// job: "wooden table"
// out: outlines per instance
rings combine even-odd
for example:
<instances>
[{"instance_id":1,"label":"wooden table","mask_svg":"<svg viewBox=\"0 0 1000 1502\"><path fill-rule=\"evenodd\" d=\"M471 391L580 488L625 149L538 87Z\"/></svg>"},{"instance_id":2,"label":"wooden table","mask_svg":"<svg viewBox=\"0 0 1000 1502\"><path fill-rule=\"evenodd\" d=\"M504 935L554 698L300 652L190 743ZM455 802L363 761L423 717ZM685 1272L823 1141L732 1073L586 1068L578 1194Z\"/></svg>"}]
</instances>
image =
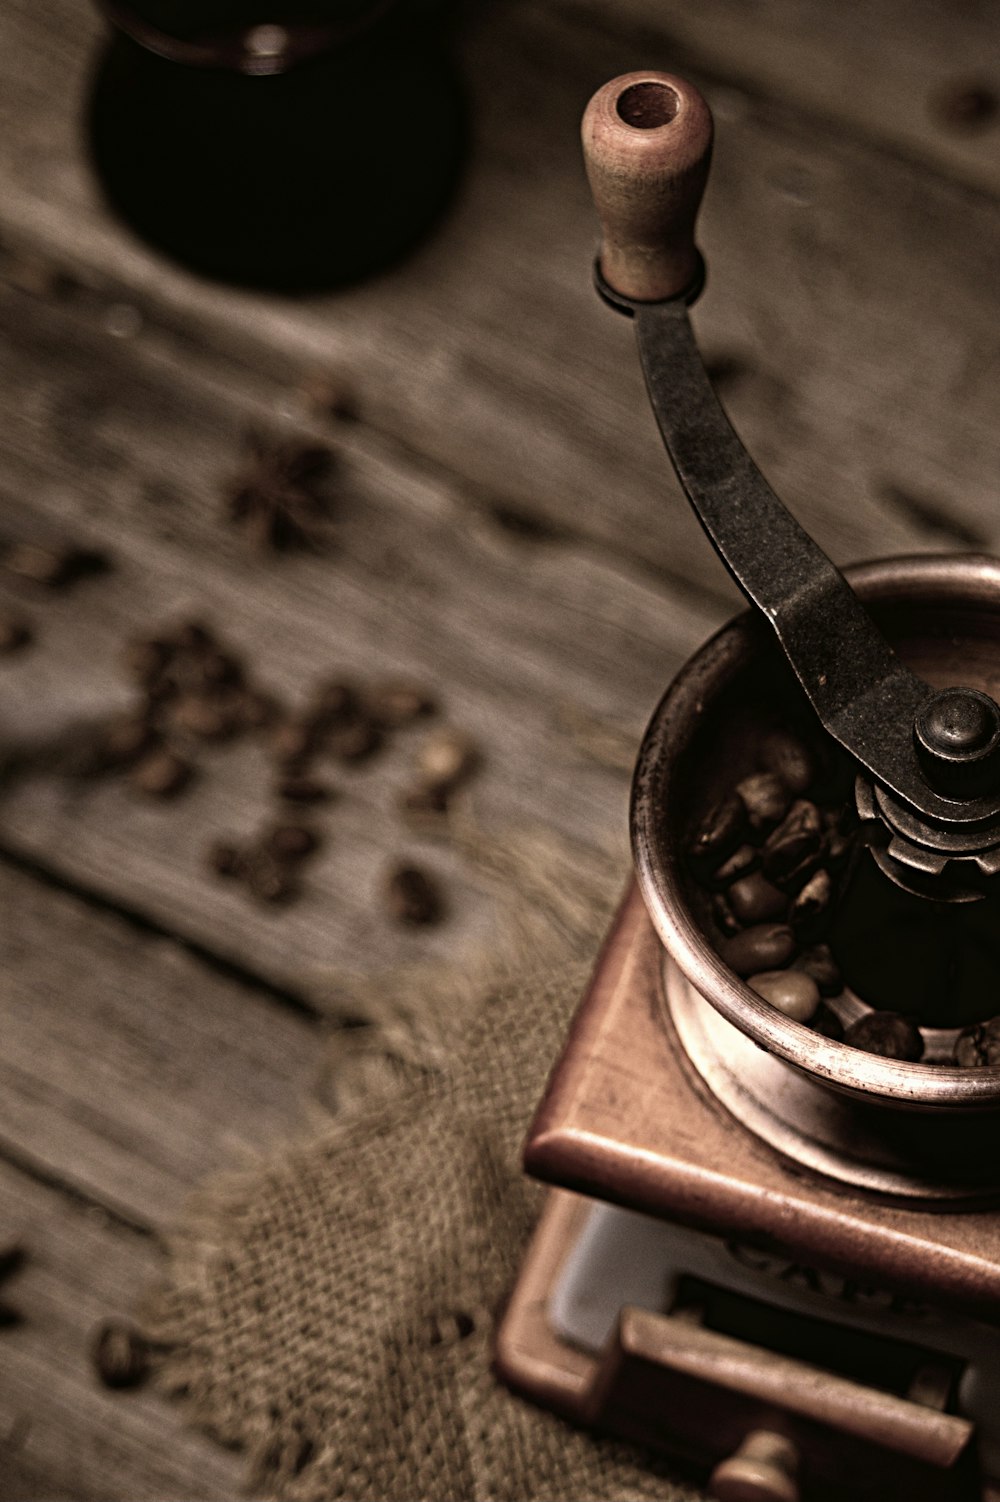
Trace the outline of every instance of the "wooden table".
<instances>
[{"instance_id":1,"label":"wooden table","mask_svg":"<svg viewBox=\"0 0 1000 1502\"><path fill-rule=\"evenodd\" d=\"M463 192L447 223L406 266L357 290L296 303L208 286L137 245L102 209L77 138L81 102L101 29L82 0L8 0L0 15L0 481L5 536L66 538L108 554L112 571L41 598L5 577L0 602L33 617L38 644L0 662L3 743L53 745L133 700L120 660L124 641L190 615L208 618L269 688L294 705L321 676L416 676L485 751L472 802L479 826L502 836L539 827L573 853L623 852L628 763L643 724L668 678L736 601L664 466L625 324L599 306L588 284L594 229L578 159L576 121L591 90L616 72L647 64L690 72L716 110L718 145L700 236L712 274L696 323L726 402L771 481L834 558L998 545L1000 341L1000 129L987 100L962 105L962 88L999 82L992 8L906 0L616 1L506 2L470 9L461 41L475 109L475 148ZM122 779L19 778L0 801L3 986L0 1115L1 1237L23 1241L29 1260L9 1292L24 1321L0 1334L0 1496L24 1498L224 1498L239 1490L240 1461L184 1430L178 1413L146 1392L119 1399L96 1386L85 1353L95 1320L125 1310L158 1269L158 1244L190 1190L245 1145L264 1149L294 1128L346 1004L336 976L474 955L492 941L496 901L454 845L410 832L395 809L420 737L410 734L364 768L338 776L343 796L318 818L329 837L295 906L270 911L207 872L203 851L212 837L254 831L271 807L263 751L250 741L206 755L196 784L170 805L141 800ZM255 554L222 516L219 493L251 425L329 441L341 459L333 549L272 559ZM377 895L387 868L402 856L433 868L448 894L448 921L419 932L391 924ZM360 421L331 425L303 399L303 381L333 369L358 390Z\"/></svg>"}]
</instances>

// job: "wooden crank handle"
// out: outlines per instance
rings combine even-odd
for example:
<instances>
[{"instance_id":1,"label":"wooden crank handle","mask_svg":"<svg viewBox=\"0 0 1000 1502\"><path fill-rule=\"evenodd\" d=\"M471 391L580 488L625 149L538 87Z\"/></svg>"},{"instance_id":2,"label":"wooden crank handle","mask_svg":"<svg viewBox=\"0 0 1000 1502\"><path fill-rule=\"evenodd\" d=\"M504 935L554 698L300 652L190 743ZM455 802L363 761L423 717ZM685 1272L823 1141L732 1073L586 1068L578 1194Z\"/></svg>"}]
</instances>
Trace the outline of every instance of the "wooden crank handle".
<instances>
[{"instance_id":1,"label":"wooden crank handle","mask_svg":"<svg viewBox=\"0 0 1000 1502\"><path fill-rule=\"evenodd\" d=\"M690 83L666 72L625 73L602 87L591 99L583 116L582 135L586 169L603 234L598 263L607 285L625 299L655 301L677 296L694 283L701 267L694 239L695 221L707 178L713 139L712 112L699 91Z\"/></svg>"}]
</instances>

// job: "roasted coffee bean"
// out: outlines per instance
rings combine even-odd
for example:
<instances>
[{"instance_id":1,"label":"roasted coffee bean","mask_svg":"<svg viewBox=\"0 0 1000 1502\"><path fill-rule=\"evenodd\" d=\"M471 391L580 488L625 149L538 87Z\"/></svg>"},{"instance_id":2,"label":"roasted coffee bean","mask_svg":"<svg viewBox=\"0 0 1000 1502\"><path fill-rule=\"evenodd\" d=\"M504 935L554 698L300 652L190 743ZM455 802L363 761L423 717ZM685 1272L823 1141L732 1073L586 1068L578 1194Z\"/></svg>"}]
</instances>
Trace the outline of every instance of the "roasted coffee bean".
<instances>
[{"instance_id":1,"label":"roasted coffee bean","mask_svg":"<svg viewBox=\"0 0 1000 1502\"><path fill-rule=\"evenodd\" d=\"M810 1027L819 1034L835 1042L843 1041L844 1035L844 1028L840 1019L834 1011L822 1002L810 1020Z\"/></svg>"},{"instance_id":2,"label":"roasted coffee bean","mask_svg":"<svg viewBox=\"0 0 1000 1502\"><path fill-rule=\"evenodd\" d=\"M241 687L238 692L234 705L234 709L241 725L248 730L260 729L273 723L276 713L276 706L272 698L265 693L251 688Z\"/></svg>"},{"instance_id":3,"label":"roasted coffee bean","mask_svg":"<svg viewBox=\"0 0 1000 1502\"><path fill-rule=\"evenodd\" d=\"M173 655L170 645L159 638L144 638L131 641L126 646L124 654L125 667L130 675L143 686L147 686L154 682L167 668Z\"/></svg>"},{"instance_id":4,"label":"roasted coffee bean","mask_svg":"<svg viewBox=\"0 0 1000 1502\"><path fill-rule=\"evenodd\" d=\"M712 912L715 923L723 934L730 936L736 935L742 931L742 926L733 913L725 894L719 893L712 898Z\"/></svg>"},{"instance_id":5,"label":"roasted coffee bean","mask_svg":"<svg viewBox=\"0 0 1000 1502\"><path fill-rule=\"evenodd\" d=\"M777 1010L790 1019L805 1023L812 1018L820 1004L819 990L814 980L803 971L790 969L777 969L751 975L748 979L748 985Z\"/></svg>"},{"instance_id":6,"label":"roasted coffee bean","mask_svg":"<svg viewBox=\"0 0 1000 1502\"><path fill-rule=\"evenodd\" d=\"M765 770L777 776L785 786L792 797L799 797L806 793L815 776L815 767L813 759L803 743L791 733L779 728L768 733L763 739L760 750L760 761Z\"/></svg>"},{"instance_id":7,"label":"roasted coffee bean","mask_svg":"<svg viewBox=\"0 0 1000 1502\"><path fill-rule=\"evenodd\" d=\"M330 796L330 789L324 784L313 778L299 775L284 777L277 785L276 789L278 796L288 802L304 804L312 804L324 801Z\"/></svg>"},{"instance_id":8,"label":"roasted coffee bean","mask_svg":"<svg viewBox=\"0 0 1000 1502\"><path fill-rule=\"evenodd\" d=\"M227 878L239 876L243 871L245 860L244 854L237 846L225 841L217 841L210 846L206 854L206 860L209 870L219 876Z\"/></svg>"},{"instance_id":9,"label":"roasted coffee bean","mask_svg":"<svg viewBox=\"0 0 1000 1502\"><path fill-rule=\"evenodd\" d=\"M145 1380L149 1371L149 1344L135 1328L121 1320L107 1320L97 1327L91 1336L91 1357L97 1376L106 1387L117 1389L135 1388Z\"/></svg>"},{"instance_id":10,"label":"roasted coffee bean","mask_svg":"<svg viewBox=\"0 0 1000 1502\"><path fill-rule=\"evenodd\" d=\"M991 1067L1000 1065L1000 1017L994 1017L986 1022L964 1028L956 1040L954 1051L955 1062L962 1067Z\"/></svg>"},{"instance_id":11,"label":"roasted coffee bean","mask_svg":"<svg viewBox=\"0 0 1000 1502\"><path fill-rule=\"evenodd\" d=\"M814 945L800 953L793 962L793 968L801 970L808 974L816 981L823 996L837 996L843 989L843 977L828 945L823 943Z\"/></svg>"},{"instance_id":12,"label":"roasted coffee bean","mask_svg":"<svg viewBox=\"0 0 1000 1502\"><path fill-rule=\"evenodd\" d=\"M774 773L764 772L745 778L736 785L735 792L746 808L749 823L752 829L759 834L767 833L781 822L788 812L791 799L784 784Z\"/></svg>"},{"instance_id":13,"label":"roasted coffee bean","mask_svg":"<svg viewBox=\"0 0 1000 1502\"><path fill-rule=\"evenodd\" d=\"M271 754L281 765L289 767L298 765L305 761L315 749L316 731L314 725L302 720L290 719L278 724L272 735L270 745Z\"/></svg>"},{"instance_id":14,"label":"roasted coffee bean","mask_svg":"<svg viewBox=\"0 0 1000 1502\"><path fill-rule=\"evenodd\" d=\"M0 555L0 562L7 572L26 581L49 588L57 588L67 581L70 575L76 550L62 547L45 547L30 542L9 544Z\"/></svg>"},{"instance_id":15,"label":"roasted coffee bean","mask_svg":"<svg viewBox=\"0 0 1000 1502\"><path fill-rule=\"evenodd\" d=\"M422 925L437 922L443 914L443 903L436 882L426 871L414 866L400 866L391 872L386 884L386 897L389 914L398 922L413 925Z\"/></svg>"},{"instance_id":16,"label":"roasted coffee bean","mask_svg":"<svg viewBox=\"0 0 1000 1502\"><path fill-rule=\"evenodd\" d=\"M792 806L784 820L769 835L762 848L762 860L765 873L774 880L786 878L804 869L819 853L823 834L821 818L815 804L800 798Z\"/></svg>"},{"instance_id":17,"label":"roasted coffee bean","mask_svg":"<svg viewBox=\"0 0 1000 1502\"><path fill-rule=\"evenodd\" d=\"M439 784L422 781L403 791L399 801L401 812L418 815L425 814L439 815L445 813L448 807L448 789Z\"/></svg>"},{"instance_id":18,"label":"roasted coffee bean","mask_svg":"<svg viewBox=\"0 0 1000 1502\"><path fill-rule=\"evenodd\" d=\"M911 1020L901 1014L887 1011L874 1011L864 1015L845 1029L844 1042L851 1046L882 1057L906 1061L917 1061L922 1057L924 1044L919 1030Z\"/></svg>"},{"instance_id":19,"label":"roasted coffee bean","mask_svg":"<svg viewBox=\"0 0 1000 1502\"><path fill-rule=\"evenodd\" d=\"M795 947L794 936L788 924L770 923L755 926L725 940L719 949L720 958L737 974L744 977L784 966L792 957Z\"/></svg>"},{"instance_id":20,"label":"roasted coffee bean","mask_svg":"<svg viewBox=\"0 0 1000 1502\"><path fill-rule=\"evenodd\" d=\"M729 793L716 803L698 827L689 845L689 855L697 862L713 862L726 857L741 840L747 829L746 809L741 799L734 793Z\"/></svg>"},{"instance_id":21,"label":"roasted coffee bean","mask_svg":"<svg viewBox=\"0 0 1000 1502\"><path fill-rule=\"evenodd\" d=\"M264 844L267 851L280 861L297 861L305 858L316 850L320 844L318 835L311 829L303 825L287 823L277 825L267 833Z\"/></svg>"},{"instance_id":22,"label":"roasted coffee bean","mask_svg":"<svg viewBox=\"0 0 1000 1502\"><path fill-rule=\"evenodd\" d=\"M103 767L122 767L130 765L157 745L158 737L145 715L128 714L115 719L101 731L96 757Z\"/></svg>"},{"instance_id":23,"label":"roasted coffee bean","mask_svg":"<svg viewBox=\"0 0 1000 1502\"><path fill-rule=\"evenodd\" d=\"M368 712L375 721L386 728L395 729L432 714L436 707L433 697L419 685L405 680L397 680L376 685L365 693L365 705Z\"/></svg>"},{"instance_id":24,"label":"roasted coffee bean","mask_svg":"<svg viewBox=\"0 0 1000 1502\"><path fill-rule=\"evenodd\" d=\"M801 927L814 922L826 913L832 894L832 881L827 870L820 868L806 882L792 901L789 917L793 927Z\"/></svg>"},{"instance_id":25,"label":"roasted coffee bean","mask_svg":"<svg viewBox=\"0 0 1000 1502\"><path fill-rule=\"evenodd\" d=\"M166 798L176 795L186 786L193 774L193 767L180 756L167 748L158 748L144 755L133 765L130 779L137 789L148 796Z\"/></svg>"},{"instance_id":26,"label":"roasted coffee bean","mask_svg":"<svg viewBox=\"0 0 1000 1502\"><path fill-rule=\"evenodd\" d=\"M760 865L760 854L758 848L746 842L736 849L713 874L713 882L722 886L727 886L736 881L751 874Z\"/></svg>"},{"instance_id":27,"label":"roasted coffee bean","mask_svg":"<svg viewBox=\"0 0 1000 1502\"><path fill-rule=\"evenodd\" d=\"M298 888L286 862L277 859L268 851L256 850L247 860L243 873L249 890L254 897L269 904L278 904L291 900L296 894Z\"/></svg>"},{"instance_id":28,"label":"roasted coffee bean","mask_svg":"<svg viewBox=\"0 0 1000 1502\"><path fill-rule=\"evenodd\" d=\"M215 649L217 641L212 630L201 621L192 619L181 623L169 634L168 640L179 652L196 655Z\"/></svg>"},{"instance_id":29,"label":"roasted coffee bean","mask_svg":"<svg viewBox=\"0 0 1000 1502\"><path fill-rule=\"evenodd\" d=\"M355 721L334 727L324 736L324 748L341 762L352 763L363 761L379 750L383 742L383 736L380 727L368 718L360 718Z\"/></svg>"},{"instance_id":30,"label":"roasted coffee bean","mask_svg":"<svg viewBox=\"0 0 1000 1502\"><path fill-rule=\"evenodd\" d=\"M4 612L0 614L0 655L12 654L28 645L32 640L31 626L23 618Z\"/></svg>"},{"instance_id":31,"label":"roasted coffee bean","mask_svg":"<svg viewBox=\"0 0 1000 1502\"><path fill-rule=\"evenodd\" d=\"M726 898L732 911L741 924L749 926L784 916L788 907L788 897L765 878L762 872L756 872L734 882L726 891Z\"/></svg>"},{"instance_id":32,"label":"roasted coffee bean","mask_svg":"<svg viewBox=\"0 0 1000 1502\"><path fill-rule=\"evenodd\" d=\"M344 422L356 421L360 414L360 403L355 388L349 379L337 373L312 372L304 378L300 390L303 401L318 415Z\"/></svg>"},{"instance_id":33,"label":"roasted coffee bean","mask_svg":"<svg viewBox=\"0 0 1000 1502\"><path fill-rule=\"evenodd\" d=\"M418 760L419 770L428 782L449 790L455 788L473 772L478 764L479 754L474 742L467 736L451 728L447 728L427 738L420 750Z\"/></svg>"},{"instance_id":34,"label":"roasted coffee bean","mask_svg":"<svg viewBox=\"0 0 1000 1502\"><path fill-rule=\"evenodd\" d=\"M307 715L310 722L321 730L356 720L359 714L360 704L358 690L350 683L339 680L330 680L319 687L312 697Z\"/></svg>"},{"instance_id":35,"label":"roasted coffee bean","mask_svg":"<svg viewBox=\"0 0 1000 1502\"><path fill-rule=\"evenodd\" d=\"M199 694L186 694L180 696L173 705L171 713L172 724L179 730L200 739L215 740L227 738L235 732L237 724L231 705L224 700Z\"/></svg>"}]
</instances>

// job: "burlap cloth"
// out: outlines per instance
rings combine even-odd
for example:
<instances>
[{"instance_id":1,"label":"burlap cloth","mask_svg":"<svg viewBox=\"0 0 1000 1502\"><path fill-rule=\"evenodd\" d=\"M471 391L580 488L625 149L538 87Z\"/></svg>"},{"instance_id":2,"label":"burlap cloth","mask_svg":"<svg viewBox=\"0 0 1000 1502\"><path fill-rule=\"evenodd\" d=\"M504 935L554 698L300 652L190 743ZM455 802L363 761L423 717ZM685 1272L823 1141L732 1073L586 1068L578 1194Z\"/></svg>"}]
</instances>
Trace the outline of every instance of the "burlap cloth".
<instances>
[{"instance_id":1,"label":"burlap cloth","mask_svg":"<svg viewBox=\"0 0 1000 1502\"><path fill-rule=\"evenodd\" d=\"M595 859L589 871L539 840L497 857L498 889L514 899L497 921L509 941L497 962L466 976L409 975L351 988L352 1005L366 1007L371 1024L339 1034L335 1069L336 1111L315 1121L307 1136L204 1190L173 1243L166 1279L146 1310L146 1325L169 1349L158 1376L163 1387L186 1398L196 1423L248 1452L252 1490L301 1502L409 1502L524 1502L528 1499L690 1498L696 1494L669 1479L670 1467L628 1446L590 1437L509 1393L491 1373L491 1352L497 1320L539 1210L542 1192L519 1168L524 1135L622 883L625 858Z\"/></svg>"}]
</instances>

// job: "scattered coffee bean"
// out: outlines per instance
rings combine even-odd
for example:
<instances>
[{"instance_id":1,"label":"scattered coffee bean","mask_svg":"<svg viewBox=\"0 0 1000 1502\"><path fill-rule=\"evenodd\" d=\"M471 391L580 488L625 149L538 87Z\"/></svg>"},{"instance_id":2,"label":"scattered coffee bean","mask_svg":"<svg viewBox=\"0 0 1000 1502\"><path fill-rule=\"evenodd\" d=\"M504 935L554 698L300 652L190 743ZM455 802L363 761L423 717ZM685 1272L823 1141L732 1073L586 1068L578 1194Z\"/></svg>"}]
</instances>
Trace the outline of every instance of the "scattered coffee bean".
<instances>
[{"instance_id":1,"label":"scattered coffee bean","mask_svg":"<svg viewBox=\"0 0 1000 1502\"><path fill-rule=\"evenodd\" d=\"M776 887L759 871L734 881L726 893L726 899L732 912L742 925L758 924L784 916L788 908L788 897Z\"/></svg>"},{"instance_id":2,"label":"scattered coffee bean","mask_svg":"<svg viewBox=\"0 0 1000 1502\"><path fill-rule=\"evenodd\" d=\"M744 804L751 828L759 833L768 832L780 823L789 811L790 798L784 783L774 773L766 772L747 777L736 785L735 792Z\"/></svg>"},{"instance_id":3,"label":"scattered coffee bean","mask_svg":"<svg viewBox=\"0 0 1000 1502\"><path fill-rule=\"evenodd\" d=\"M722 886L727 886L733 882L749 875L760 866L760 852L751 844L743 844L734 851L713 874L713 882Z\"/></svg>"},{"instance_id":4,"label":"scattered coffee bean","mask_svg":"<svg viewBox=\"0 0 1000 1502\"><path fill-rule=\"evenodd\" d=\"M215 648L216 640L214 633L207 625L200 621L192 619L177 625L170 634L168 639L171 645L178 651L185 654L199 655Z\"/></svg>"},{"instance_id":5,"label":"scattered coffee bean","mask_svg":"<svg viewBox=\"0 0 1000 1502\"><path fill-rule=\"evenodd\" d=\"M279 861L297 861L305 858L319 847L319 836L311 829L302 825L286 823L277 825L265 836L264 848Z\"/></svg>"},{"instance_id":6,"label":"scattered coffee bean","mask_svg":"<svg viewBox=\"0 0 1000 1502\"><path fill-rule=\"evenodd\" d=\"M149 1371L149 1346L140 1333L132 1326L121 1320L107 1320L97 1327L91 1338L91 1358L98 1377L105 1386L116 1389L136 1388L145 1380Z\"/></svg>"},{"instance_id":7,"label":"scattered coffee bean","mask_svg":"<svg viewBox=\"0 0 1000 1502\"><path fill-rule=\"evenodd\" d=\"M955 1062L962 1067L994 1067L1000 1064L1000 1017L995 1017L985 1022L966 1027L959 1035L956 1041L954 1051Z\"/></svg>"},{"instance_id":8,"label":"scattered coffee bean","mask_svg":"<svg viewBox=\"0 0 1000 1502\"><path fill-rule=\"evenodd\" d=\"M762 848L762 860L765 874L775 881L803 872L819 855L823 833L820 815L815 805L808 800L798 799L792 806L784 820L769 835Z\"/></svg>"},{"instance_id":9,"label":"scattered coffee bean","mask_svg":"<svg viewBox=\"0 0 1000 1502\"><path fill-rule=\"evenodd\" d=\"M276 791L279 797L289 802L304 804L312 804L324 801L330 796L330 790L326 785L310 777L299 775L292 775L279 780Z\"/></svg>"},{"instance_id":10,"label":"scattered coffee bean","mask_svg":"<svg viewBox=\"0 0 1000 1502\"><path fill-rule=\"evenodd\" d=\"M919 1030L911 1020L901 1014L887 1011L874 1011L866 1014L846 1028L843 1041L850 1046L887 1058L906 1061L917 1061L922 1057L924 1045Z\"/></svg>"},{"instance_id":11,"label":"scattered coffee bean","mask_svg":"<svg viewBox=\"0 0 1000 1502\"><path fill-rule=\"evenodd\" d=\"M793 967L801 970L814 978L823 996L836 996L843 990L843 977L828 945L824 944L816 944L805 950L793 961Z\"/></svg>"},{"instance_id":12,"label":"scattered coffee bean","mask_svg":"<svg viewBox=\"0 0 1000 1502\"><path fill-rule=\"evenodd\" d=\"M432 815L436 816L446 813L448 808L448 789L440 784L424 781L420 781L404 791L400 796L399 805L402 812L413 815Z\"/></svg>"},{"instance_id":13,"label":"scattered coffee bean","mask_svg":"<svg viewBox=\"0 0 1000 1502\"><path fill-rule=\"evenodd\" d=\"M419 685L403 680L397 680L376 685L367 692L365 701L368 712L377 723L388 729L399 728L434 713L436 706L433 697Z\"/></svg>"},{"instance_id":14,"label":"scattered coffee bean","mask_svg":"<svg viewBox=\"0 0 1000 1502\"><path fill-rule=\"evenodd\" d=\"M0 655L12 654L26 647L32 640L32 631L30 625L22 618L5 612L0 614Z\"/></svg>"},{"instance_id":15,"label":"scattered coffee bean","mask_svg":"<svg viewBox=\"0 0 1000 1502\"><path fill-rule=\"evenodd\" d=\"M454 789L475 770L479 760L477 747L469 737L450 728L446 728L428 738L421 747L418 760L420 772L427 781L447 790Z\"/></svg>"},{"instance_id":16,"label":"scattered coffee bean","mask_svg":"<svg viewBox=\"0 0 1000 1502\"><path fill-rule=\"evenodd\" d=\"M810 1025L813 1030L831 1041L838 1042L843 1041L844 1035L844 1028L840 1019L832 1009L824 1003L820 1003L818 1009L810 1020Z\"/></svg>"},{"instance_id":17,"label":"scattered coffee bean","mask_svg":"<svg viewBox=\"0 0 1000 1502\"><path fill-rule=\"evenodd\" d=\"M131 775L132 784L141 792L151 797L168 798L176 795L187 785L193 774L193 767L183 758L167 748L160 748L145 755L135 763Z\"/></svg>"},{"instance_id":18,"label":"scattered coffee bean","mask_svg":"<svg viewBox=\"0 0 1000 1502\"><path fill-rule=\"evenodd\" d=\"M354 721L360 713L360 701L358 692L352 683L340 680L330 680L319 687L312 697L307 715L307 720L318 729L326 729Z\"/></svg>"},{"instance_id":19,"label":"scattered coffee bean","mask_svg":"<svg viewBox=\"0 0 1000 1502\"><path fill-rule=\"evenodd\" d=\"M127 671L144 687L149 687L160 677L167 668L173 656L173 647L167 642L158 638L134 639L125 645L124 660Z\"/></svg>"},{"instance_id":20,"label":"scattered coffee bean","mask_svg":"<svg viewBox=\"0 0 1000 1502\"><path fill-rule=\"evenodd\" d=\"M316 739L316 731L314 725L306 720L288 719L279 724L275 729L271 737L270 750L275 760L283 766L290 767L298 765L305 761L315 749Z\"/></svg>"},{"instance_id":21,"label":"scattered coffee bean","mask_svg":"<svg viewBox=\"0 0 1000 1502\"><path fill-rule=\"evenodd\" d=\"M695 862L706 863L725 858L741 840L746 831L747 819L746 810L741 799L733 792L718 801L697 829L689 845L689 855Z\"/></svg>"},{"instance_id":22,"label":"scattered coffee bean","mask_svg":"<svg viewBox=\"0 0 1000 1502\"><path fill-rule=\"evenodd\" d=\"M712 912L714 920L721 932L727 936L732 936L742 932L742 926L729 905L726 895L722 893L716 893L712 900Z\"/></svg>"},{"instance_id":23,"label":"scattered coffee bean","mask_svg":"<svg viewBox=\"0 0 1000 1502\"><path fill-rule=\"evenodd\" d=\"M803 971L788 969L777 969L751 975L748 979L748 985L785 1016L803 1023L810 1021L820 1004L819 990L814 980Z\"/></svg>"},{"instance_id":24,"label":"scattered coffee bean","mask_svg":"<svg viewBox=\"0 0 1000 1502\"><path fill-rule=\"evenodd\" d=\"M273 699L268 694L241 686L235 706L236 713L240 722L245 729L252 730L266 727L272 723L276 714L276 707Z\"/></svg>"},{"instance_id":25,"label":"scattered coffee bean","mask_svg":"<svg viewBox=\"0 0 1000 1502\"><path fill-rule=\"evenodd\" d=\"M360 718L352 722L337 726L330 730L324 738L324 748L341 762L354 763L367 759L380 749L383 741L382 733L378 725L368 718Z\"/></svg>"},{"instance_id":26,"label":"scattered coffee bean","mask_svg":"<svg viewBox=\"0 0 1000 1502\"><path fill-rule=\"evenodd\" d=\"M815 773L814 761L801 741L789 732L779 729L770 732L764 737L760 750L760 761L764 768L778 777L792 797L800 797L806 793L814 779Z\"/></svg>"},{"instance_id":27,"label":"scattered coffee bean","mask_svg":"<svg viewBox=\"0 0 1000 1502\"><path fill-rule=\"evenodd\" d=\"M7 1243L0 1246L0 1285L20 1271L26 1260L26 1250L20 1243ZM0 1298L0 1328L8 1328L20 1324L22 1317L19 1310L13 1305Z\"/></svg>"},{"instance_id":28,"label":"scattered coffee bean","mask_svg":"<svg viewBox=\"0 0 1000 1502\"><path fill-rule=\"evenodd\" d=\"M348 378L335 372L312 372L303 379L300 389L302 400L318 415L342 422L358 421L360 413L360 405L356 391Z\"/></svg>"},{"instance_id":29,"label":"scattered coffee bean","mask_svg":"<svg viewBox=\"0 0 1000 1502\"><path fill-rule=\"evenodd\" d=\"M126 714L112 721L101 733L98 746L98 761L102 769L129 766L157 745L157 735L144 715Z\"/></svg>"},{"instance_id":30,"label":"scattered coffee bean","mask_svg":"<svg viewBox=\"0 0 1000 1502\"><path fill-rule=\"evenodd\" d=\"M809 925L824 915L829 906L832 895L832 882L828 871L821 868L810 877L793 900L789 914L789 918L794 927L799 928Z\"/></svg>"},{"instance_id":31,"label":"scattered coffee bean","mask_svg":"<svg viewBox=\"0 0 1000 1502\"><path fill-rule=\"evenodd\" d=\"M389 876L386 886L386 898L390 916L400 923L419 925L434 923L442 916L443 904L437 884L429 874L420 868L405 865L396 868Z\"/></svg>"},{"instance_id":32,"label":"scattered coffee bean","mask_svg":"<svg viewBox=\"0 0 1000 1502\"><path fill-rule=\"evenodd\" d=\"M235 733L237 722L230 706L223 700L198 694L186 694L179 697L173 705L171 717L173 726L178 730L201 739L212 740L224 739Z\"/></svg>"},{"instance_id":33,"label":"scattered coffee bean","mask_svg":"<svg viewBox=\"0 0 1000 1502\"><path fill-rule=\"evenodd\" d=\"M720 957L736 974L745 977L764 971L779 968L787 964L796 949L792 929L786 924L772 923L749 928L725 940L719 948Z\"/></svg>"},{"instance_id":34,"label":"scattered coffee bean","mask_svg":"<svg viewBox=\"0 0 1000 1502\"><path fill-rule=\"evenodd\" d=\"M296 883L286 863L277 859L268 852L257 850L247 858L244 873L247 886L253 896L269 904L278 904L290 900L296 893Z\"/></svg>"},{"instance_id":35,"label":"scattered coffee bean","mask_svg":"<svg viewBox=\"0 0 1000 1502\"><path fill-rule=\"evenodd\" d=\"M210 846L207 852L207 863L210 871L221 877L227 878L241 876L244 868L244 856L237 846L225 841L217 841Z\"/></svg>"},{"instance_id":36,"label":"scattered coffee bean","mask_svg":"<svg viewBox=\"0 0 1000 1502\"><path fill-rule=\"evenodd\" d=\"M0 562L5 571L23 580L46 588L57 589L69 583L81 573L89 570L93 555L71 546L49 547L27 542L10 543L0 553Z\"/></svg>"}]
</instances>

